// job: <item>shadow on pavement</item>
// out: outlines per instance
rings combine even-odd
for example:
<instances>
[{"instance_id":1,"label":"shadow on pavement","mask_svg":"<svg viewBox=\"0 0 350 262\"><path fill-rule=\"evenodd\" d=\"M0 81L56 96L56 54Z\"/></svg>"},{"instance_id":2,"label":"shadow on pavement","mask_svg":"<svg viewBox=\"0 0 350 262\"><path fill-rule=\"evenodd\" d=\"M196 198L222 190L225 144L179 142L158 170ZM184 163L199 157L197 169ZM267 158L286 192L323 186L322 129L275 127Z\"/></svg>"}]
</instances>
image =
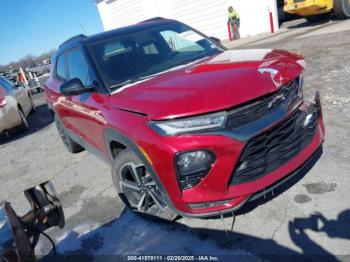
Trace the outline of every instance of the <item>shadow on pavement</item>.
<instances>
[{"instance_id":1,"label":"shadow on pavement","mask_svg":"<svg viewBox=\"0 0 350 262\"><path fill-rule=\"evenodd\" d=\"M291 238L296 245L300 247L305 255L319 254L322 255L331 255L319 245L309 238L305 231L307 229L311 230L315 232L321 232L326 234L330 238L336 238L350 240L350 209L341 212L338 216L336 220L329 220L320 213L316 213L307 218L296 218L292 221L289 222L289 233Z\"/></svg>"},{"instance_id":2,"label":"shadow on pavement","mask_svg":"<svg viewBox=\"0 0 350 262\"><path fill-rule=\"evenodd\" d=\"M305 20L304 22L289 26L285 27L288 29L296 29L306 27L311 27L323 25L329 23L330 21L334 21L337 20L330 17L326 17L322 19L321 20L312 22L310 21Z\"/></svg>"},{"instance_id":3,"label":"shadow on pavement","mask_svg":"<svg viewBox=\"0 0 350 262\"><path fill-rule=\"evenodd\" d=\"M15 129L9 131L9 137L8 137L4 134L0 134L0 145L4 144L23 138L36 132L46 127L51 124L53 120L49 113L48 108L46 104L43 104L36 107L36 111L28 116L29 128L26 132L21 132L17 130L19 129L13 128Z\"/></svg>"},{"instance_id":4,"label":"shadow on pavement","mask_svg":"<svg viewBox=\"0 0 350 262\"><path fill-rule=\"evenodd\" d=\"M350 210L343 211L336 220L329 220L320 214L313 215L308 218L296 218L288 224L291 239L303 252L299 252L284 246L271 239L265 239L237 232L225 232L221 230L204 228L192 228L180 223L157 223L145 220L126 210L119 218L100 227L84 232L70 231L57 245L57 255L55 261L69 260L74 261L110 260L127 261L127 255L163 255L205 255L218 256L220 261L323 261L337 261L337 258L307 236L305 230L310 229L316 232L325 232L330 239L336 237L349 239L349 233L342 232L349 228ZM49 256L43 257L41 261L48 261L52 254L52 250ZM322 222L324 226L316 227L316 222ZM85 225L79 225L80 231Z\"/></svg>"}]
</instances>

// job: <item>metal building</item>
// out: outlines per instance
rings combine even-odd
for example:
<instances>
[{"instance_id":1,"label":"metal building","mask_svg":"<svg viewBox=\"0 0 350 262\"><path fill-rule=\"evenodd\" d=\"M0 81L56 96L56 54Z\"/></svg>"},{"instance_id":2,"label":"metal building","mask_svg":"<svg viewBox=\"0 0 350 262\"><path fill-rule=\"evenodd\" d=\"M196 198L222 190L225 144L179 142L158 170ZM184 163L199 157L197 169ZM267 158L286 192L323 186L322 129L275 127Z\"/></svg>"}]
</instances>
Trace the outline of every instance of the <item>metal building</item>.
<instances>
[{"instance_id":1,"label":"metal building","mask_svg":"<svg viewBox=\"0 0 350 262\"><path fill-rule=\"evenodd\" d=\"M185 23L201 31L210 36L218 37L223 40L229 38L227 23L227 8L232 5L240 14L241 20L241 26L240 31L242 37L278 30L278 14L276 0L96 0L101 19L105 30L109 30L120 27L132 24L154 17L161 17L175 19Z\"/></svg>"}]
</instances>

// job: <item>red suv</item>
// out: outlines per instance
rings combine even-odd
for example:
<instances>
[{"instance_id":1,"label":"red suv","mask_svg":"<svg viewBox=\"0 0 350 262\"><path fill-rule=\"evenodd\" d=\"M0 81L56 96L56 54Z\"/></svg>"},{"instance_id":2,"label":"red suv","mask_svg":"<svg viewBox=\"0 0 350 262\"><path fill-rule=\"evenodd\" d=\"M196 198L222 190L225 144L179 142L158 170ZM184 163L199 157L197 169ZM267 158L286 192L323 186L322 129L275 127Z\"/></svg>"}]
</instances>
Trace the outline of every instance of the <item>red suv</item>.
<instances>
[{"instance_id":1,"label":"red suv","mask_svg":"<svg viewBox=\"0 0 350 262\"><path fill-rule=\"evenodd\" d=\"M68 150L75 153L86 149L104 160L112 166L112 180L120 196L127 206L135 212L171 220L177 215L192 217L201 217L236 211L246 203L264 195L297 174L305 173L321 156L324 137L324 128L320 100L317 94L314 104L303 101L303 74L305 62L301 55L279 50L227 50L214 38L210 38L183 23L159 18L150 20L134 25L87 37L82 35L71 38L62 44L53 58L53 69L45 87L50 111L55 120L59 134Z\"/></svg>"}]
</instances>

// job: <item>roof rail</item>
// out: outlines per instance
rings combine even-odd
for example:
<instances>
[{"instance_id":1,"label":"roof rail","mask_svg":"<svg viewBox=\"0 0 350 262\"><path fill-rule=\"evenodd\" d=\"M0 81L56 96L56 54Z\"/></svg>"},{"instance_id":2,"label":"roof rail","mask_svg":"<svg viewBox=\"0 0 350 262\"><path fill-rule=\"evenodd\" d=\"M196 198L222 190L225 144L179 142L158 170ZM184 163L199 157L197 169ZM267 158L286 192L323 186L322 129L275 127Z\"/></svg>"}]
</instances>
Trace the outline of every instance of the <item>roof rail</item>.
<instances>
[{"instance_id":1,"label":"roof rail","mask_svg":"<svg viewBox=\"0 0 350 262\"><path fill-rule=\"evenodd\" d=\"M68 39L62 43L59 47L61 47L66 44L70 42L76 41L77 40L81 40L87 38L87 36L83 34L79 34L79 35L74 36Z\"/></svg>"},{"instance_id":2,"label":"roof rail","mask_svg":"<svg viewBox=\"0 0 350 262\"><path fill-rule=\"evenodd\" d=\"M139 22L139 24L144 23L157 21L168 20L166 18L160 17L155 17L153 18L152 18Z\"/></svg>"}]
</instances>

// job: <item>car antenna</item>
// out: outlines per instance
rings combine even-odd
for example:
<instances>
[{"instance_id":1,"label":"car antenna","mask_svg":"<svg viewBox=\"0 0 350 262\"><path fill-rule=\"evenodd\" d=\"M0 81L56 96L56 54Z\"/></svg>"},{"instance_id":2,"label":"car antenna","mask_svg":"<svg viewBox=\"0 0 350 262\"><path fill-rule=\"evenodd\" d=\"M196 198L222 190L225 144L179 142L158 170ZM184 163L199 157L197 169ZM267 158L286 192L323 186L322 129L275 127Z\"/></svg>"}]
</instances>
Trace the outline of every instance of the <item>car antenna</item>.
<instances>
[{"instance_id":1,"label":"car antenna","mask_svg":"<svg viewBox=\"0 0 350 262\"><path fill-rule=\"evenodd\" d=\"M87 35L86 31L83 25L84 24L80 24L80 26L84 34Z\"/></svg>"}]
</instances>

